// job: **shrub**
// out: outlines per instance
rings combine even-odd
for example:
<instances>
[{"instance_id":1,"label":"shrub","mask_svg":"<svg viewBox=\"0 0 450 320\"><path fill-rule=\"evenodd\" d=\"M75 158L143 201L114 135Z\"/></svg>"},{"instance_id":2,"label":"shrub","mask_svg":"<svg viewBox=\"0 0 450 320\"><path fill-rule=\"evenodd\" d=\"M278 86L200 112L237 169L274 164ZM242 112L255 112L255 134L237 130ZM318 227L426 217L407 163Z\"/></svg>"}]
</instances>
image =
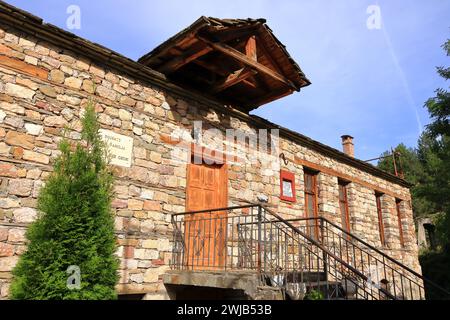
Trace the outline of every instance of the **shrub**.
<instances>
[{"instance_id":1,"label":"shrub","mask_svg":"<svg viewBox=\"0 0 450 320\"><path fill-rule=\"evenodd\" d=\"M111 208L113 178L107 166L104 145L98 133L99 127L93 105L89 103L82 120L82 141L73 146L66 138L59 143L60 156L56 159L53 172L40 192L38 199L39 218L30 226L27 232L28 247L13 271L13 282L10 289L12 299L116 299L115 286L118 280L118 259L115 255L116 248L114 230L114 220ZM72 280L67 272L70 266L78 266L81 276L78 290L68 287L68 279ZM78 283L69 281L72 285Z\"/></svg>"}]
</instances>

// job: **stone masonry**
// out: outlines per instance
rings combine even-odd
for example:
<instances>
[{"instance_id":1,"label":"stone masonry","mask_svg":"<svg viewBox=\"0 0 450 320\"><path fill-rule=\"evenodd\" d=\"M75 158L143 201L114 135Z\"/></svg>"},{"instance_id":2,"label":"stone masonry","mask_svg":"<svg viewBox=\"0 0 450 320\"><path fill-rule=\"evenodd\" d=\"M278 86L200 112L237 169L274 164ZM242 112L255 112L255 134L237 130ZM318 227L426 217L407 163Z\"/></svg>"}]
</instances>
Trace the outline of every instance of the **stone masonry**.
<instances>
[{"instance_id":1,"label":"stone masonry","mask_svg":"<svg viewBox=\"0 0 450 320\"><path fill-rule=\"evenodd\" d=\"M102 61L94 61L70 51L65 50L0 23L0 297L6 300L11 279L11 271L26 248L25 233L27 226L38 217L36 202L39 191L52 171L52 163L58 155L57 146L62 137L64 128L68 128L67 137L73 141L80 140L80 116L89 100L94 101L101 127L133 138L133 155L131 168L113 166L116 181L114 206L118 248L117 253L121 260L120 279L117 289L119 293L143 293L149 299L168 299L161 277L168 270L171 258L172 238L171 213L185 212L186 186L186 164L173 160L173 153L177 146L167 141L181 128L191 133L194 121L202 121L204 130L214 128L223 133L230 128L248 131L259 129L250 122L196 101L181 98L169 91L136 79L118 70L103 67ZM257 202L258 195L267 195L269 206L286 217L301 217L305 214L303 172L305 163L313 163L356 179L348 184L351 231L420 273L414 224L408 188L339 161L299 143L280 137L280 151L285 154L288 164L281 163L281 167L295 174L297 199L295 203L280 200L279 172L269 167L265 168L258 164L231 164L228 168L228 202L229 206ZM338 178L325 170L318 173L318 213L337 223L341 224L338 197ZM385 248L380 243L374 190L371 185L390 192L383 195L382 203L386 240ZM395 198L400 198L405 247L400 246Z\"/></svg>"}]
</instances>

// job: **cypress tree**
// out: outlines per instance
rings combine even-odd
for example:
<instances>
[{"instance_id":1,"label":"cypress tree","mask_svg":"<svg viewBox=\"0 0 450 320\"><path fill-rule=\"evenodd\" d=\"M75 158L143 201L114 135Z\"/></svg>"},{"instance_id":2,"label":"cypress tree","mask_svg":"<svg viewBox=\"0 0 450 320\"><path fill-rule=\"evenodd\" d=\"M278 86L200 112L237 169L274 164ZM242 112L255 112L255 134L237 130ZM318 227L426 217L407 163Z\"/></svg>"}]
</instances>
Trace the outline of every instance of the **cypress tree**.
<instances>
[{"instance_id":1,"label":"cypress tree","mask_svg":"<svg viewBox=\"0 0 450 320\"><path fill-rule=\"evenodd\" d=\"M114 229L114 221L111 205L113 194L113 177L107 166L105 147L98 133L99 127L93 105L89 103L82 120L82 141L74 145L64 138L59 144L60 156L56 159L53 172L40 192L38 199L39 218L27 229L28 247L13 271L13 280L10 291L12 299L116 299L115 286L118 280L118 258L114 255L116 248Z\"/></svg>"}]
</instances>

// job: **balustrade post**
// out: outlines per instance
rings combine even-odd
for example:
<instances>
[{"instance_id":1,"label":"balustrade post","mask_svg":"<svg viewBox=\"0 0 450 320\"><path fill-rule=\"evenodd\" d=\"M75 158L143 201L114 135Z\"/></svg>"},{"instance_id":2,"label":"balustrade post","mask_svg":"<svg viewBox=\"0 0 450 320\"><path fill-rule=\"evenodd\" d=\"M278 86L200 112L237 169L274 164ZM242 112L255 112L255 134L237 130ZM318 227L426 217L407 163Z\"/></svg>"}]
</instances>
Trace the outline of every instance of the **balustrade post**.
<instances>
[{"instance_id":1,"label":"balustrade post","mask_svg":"<svg viewBox=\"0 0 450 320\"><path fill-rule=\"evenodd\" d=\"M258 258L258 264L257 262L258 268L258 272L262 273L261 272L262 259L261 244L262 238L261 240L262 230L262 208L259 204L258 209L257 219L258 227L258 246L257 250Z\"/></svg>"},{"instance_id":2,"label":"balustrade post","mask_svg":"<svg viewBox=\"0 0 450 320\"><path fill-rule=\"evenodd\" d=\"M328 275L328 267L327 263L328 257L327 253L323 250L322 252L323 254L323 258L322 256L323 262L323 267L326 284L326 294L327 298L329 298L328 294L329 294ZM321 243L326 249L325 237L324 220L320 218L320 223Z\"/></svg>"}]
</instances>

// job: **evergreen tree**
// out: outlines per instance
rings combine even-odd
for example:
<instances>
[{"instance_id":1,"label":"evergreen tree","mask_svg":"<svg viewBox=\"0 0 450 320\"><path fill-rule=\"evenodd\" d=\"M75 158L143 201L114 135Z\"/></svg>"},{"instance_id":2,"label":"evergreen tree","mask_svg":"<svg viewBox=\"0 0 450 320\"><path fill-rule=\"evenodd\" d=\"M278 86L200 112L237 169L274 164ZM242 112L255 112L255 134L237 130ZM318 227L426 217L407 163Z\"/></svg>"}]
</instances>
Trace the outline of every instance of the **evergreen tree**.
<instances>
[{"instance_id":1,"label":"evergreen tree","mask_svg":"<svg viewBox=\"0 0 450 320\"><path fill-rule=\"evenodd\" d=\"M11 287L12 299L116 299L115 286L118 279L118 259L115 255L116 248L114 230L114 222L111 207L113 180L105 159L105 149L98 133L99 127L93 105L89 104L83 118L82 142L74 146L64 138L58 147L62 154L55 161L54 170L39 194L38 205L40 216L27 230L28 249L21 257L13 272L14 277ZM79 282L77 282L77 267L80 272Z\"/></svg>"},{"instance_id":2,"label":"evergreen tree","mask_svg":"<svg viewBox=\"0 0 450 320\"><path fill-rule=\"evenodd\" d=\"M438 227L438 235L440 235L442 245L450 244L450 123L450 91L440 88L435 91L436 95L426 101L425 106L428 110L432 121L427 127L419 139L417 149L406 148L402 143L394 150L401 153L401 159L405 175L405 179L413 184L411 191L413 199L413 206L415 215L419 216L427 214L446 213L443 219L440 219ZM391 158L386 158L378 162L378 167L392 173L394 172L393 164ZM447 81L450 79L450 67L438 67L436 72ZM450 39L442 46L449 57L450 55ZM381 155L386 155L390 152L386 152Z\"/></svg>"},{"instance_id":3,"label":"evergreen tree","mask_svg":"<svg viewBox=\"0 0 450 320\"><path fill-rule=\"evenodd\" d=\"M414 186L413 188L414 192L414 196L421 205L419 210L426 215L431 215L440 213L439 200L431 199L425 194L434 187L432 181L435 174L434 169L439 161L434 146L434 140L426 129L419 138L418 143L417 150L416 150L418 159L421 165L421 171L420 178Z\"/></svg>"},{"instance_id":4,"label":"evergreen tree","mask_svg":"<svg viewBox=\"0 0 450 320\"><path fill-rule=\"evenodd\" d=\"M427 128L428 134L431 141L430 148L435 155L431 157L427 155L428 166L425 168L428 172L429 180L427 184L423 186L421 191L422 195L431 201L435 202L438 210L444 213L443 218L439 220L437 227L443 247L450 252L450 91L441 88L436 90L436 96L429 99L426 103L432 122ZM450 67L438 67L437 70L440 76L448 81L450 78ZM442 46L449 57L450 55L450 39Z\"/></svg>"},{"instance_id":5,"label":"evergreen tree","mask_svg":"<svg viewBox=\"0 0 450 320\"><path fill-rule=\"evenodd\" d=\"M414 184L420 179L421 166L415 149L407 147L402 143L395 147L394 152L399 153L401 156L396 158L397 171L402 170L405 176L405 180ZM393 174L395 173L393 160L390 151L386 151L381 155L383 158L379 160L377 165L380 169L384 170Z\"/></svg>"},{"instance_id":6,"label":"evergreen tree","mask_svg":"<svg viewBox=\"0 0 450 320\"><path fill-rule=\"evenodd\" d=\"M432 122L427 128L426 136L419 143L419 148L422 144L422 152L418 155L425 164L424 168L426 173L427 181L419 188L419 194L429 201L434 203L438 211L442 213L437 220L436 227L439 245L437 250L425 252L420 256L420 261L422 268L423 275L428 278L437 283L450 292L450 275L448 271L450 268L450 93L448 90L438 89L435 97L429 99L425 104L431 117ZM427 293L427 299L448 299L448 296L442 295L442 292L433 288L428 288ZM448 81L450 78L450 68L438 67L438 74ZM450 39L442 46L446 50L447 56L450 56Z\"/></svg>"},{"instance_id":7,"label":"evergreen tree","mask_svg":"<svg viewBox=\"0 0 450 320\"><path fill-rule=\"evenodd\" d=\"M435 91L436 95L435 97L431 98L426 102L426 106L430 114L432 121L428 128L432 135L437 136L443 136L450 137L450 92L446 89L440 88ZM450 67L437 67L437 71L439 75L447 81L450 80ZM446 52L447 56L450 56L450 38L442 47Z\"/></svg>"},{"instance_id":8,"label":"evergreen tree","mask_svg":"<svg viewBox=\"0 0 450 320\"><path fill-rule=\"evenodd\" d=\"M450 92L446 89L436 89L436 95L425 103L430 115L431 122L421 136L416 150L404 148L401 144L397 149L402 153L402 159L404 166L405 178L413 184L411 191L413 199L413 206L416 216L424 214L436 214L436 232L438 243L437 250L427 250L421 253L420 258L423 275L427 278L438 284L450 292L450 245ZM433 287L426 288L427 299L448 299L448 296ZM448 82L450 78L450 67L438 67L436 72ZM392 160L383 160L377 165L382 169L393 173ZM450 57L450 39L442 47Z\"/></svg>"},{"instance_id":9,"label":"evergreen tree","mask_svg":"<svg viewBox=\"0 0 450 320\"><path fill-rule=\"evenodd\" d=\"M404 179L412 184L411 190L413 211L416 217L436 213L435 208L432 202L428 201L419 191L422 184L427 180L426 173L424 170L424 165L419 156L421 148L415 149L406 147L402 142L393 151L400 154L397 158L396 165L397 163L397 171L403 170ZM386 151L380 156L384 157L377 163L378 168L393 174L395 173L393 160L390 151Z\"/></svg>"}]
</instances>

